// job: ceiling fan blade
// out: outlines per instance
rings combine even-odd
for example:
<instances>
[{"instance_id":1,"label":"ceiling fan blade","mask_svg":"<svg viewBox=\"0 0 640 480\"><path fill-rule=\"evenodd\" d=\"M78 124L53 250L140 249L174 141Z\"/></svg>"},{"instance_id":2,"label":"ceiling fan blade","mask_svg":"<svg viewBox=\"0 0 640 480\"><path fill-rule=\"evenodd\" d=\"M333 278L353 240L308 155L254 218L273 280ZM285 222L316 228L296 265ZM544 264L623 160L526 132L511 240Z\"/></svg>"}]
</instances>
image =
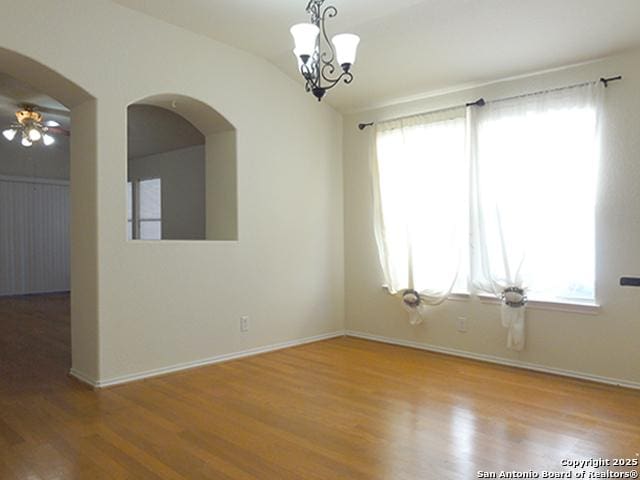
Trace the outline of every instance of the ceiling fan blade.
<instances>
[{"instance_id":1,"label":"ceiling fan blade","mask_svg":"<svg viewBox=\"0 0 640 480\"><path fill-rule=\"evenodd\" d=\"M70 135L70 131L59 126L50 126L52 127L48 127L48 133L56 135L61 135L69 137Z\"/></svg>"},{"instance_id":2,"label":"ceiling fan blade","mask_svg":"<svg viewBox=\"0 0 640 480\"><path fill-rule=\"evenodd\" d=\"M24 108L30 108L38 112L45 114L59 115L65 117L71 116L69 110L63 109L52 108L39 105L31 103L23 103L19 105Z\"/></svg>"},{"instance_id":3,"label":"ceiling fan blade","mask_svg":"<svg viewBox=\"0 0 640 480\"><path fill-rule=\"evenodd\" d=\"M0 103L5 106L9 106L16 109L20 107L20 104L13 99L0 93Z\"/></svg>"}]
</instances>

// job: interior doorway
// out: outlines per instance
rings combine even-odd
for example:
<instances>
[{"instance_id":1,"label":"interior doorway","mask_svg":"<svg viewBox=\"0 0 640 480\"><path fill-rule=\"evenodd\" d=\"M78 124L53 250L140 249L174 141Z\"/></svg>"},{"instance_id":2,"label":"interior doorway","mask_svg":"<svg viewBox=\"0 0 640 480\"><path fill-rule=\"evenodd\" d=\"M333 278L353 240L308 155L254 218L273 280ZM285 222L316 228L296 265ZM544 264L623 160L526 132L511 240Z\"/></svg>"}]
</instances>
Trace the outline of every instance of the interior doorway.
<instances>
[{"instance_id":1,"label":"interior doorway","mask_svg":"<svg viewBox=\"0 0 640 480\"><path fill-rule=\"evenodd\" d=\"M4 384L0 391L19 386L23 388L50 380L70 381L67 373L77 371L93 377L98 375L97 232L96 210L97 196L96 102L92 95L54 69L14 51L0 48L0 378ZM71 123L78 126L71 135Z\"/></svg>"},{"instance_id":2,"label":"interior doorway","mask_svg":"<svg viewBox=\"0 0 640 480\"><path fill-rule=\"evenodd\" d=\"M0 355L2 389L40 387L53 379L65 377L71 366L70 301L71 280L70 263L70 150L71 118L69 109L48 95L25 81L0 72Z\"/></svg>"}]
</instances>

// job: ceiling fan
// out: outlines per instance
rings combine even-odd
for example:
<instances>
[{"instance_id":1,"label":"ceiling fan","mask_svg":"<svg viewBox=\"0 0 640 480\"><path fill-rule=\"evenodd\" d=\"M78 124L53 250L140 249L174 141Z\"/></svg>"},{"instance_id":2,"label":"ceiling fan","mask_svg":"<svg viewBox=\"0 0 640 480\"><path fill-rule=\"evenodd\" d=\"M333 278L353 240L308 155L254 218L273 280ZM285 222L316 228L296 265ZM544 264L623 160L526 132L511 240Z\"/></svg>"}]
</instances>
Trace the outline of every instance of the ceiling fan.
<instances>
[{"instance_id":1,"label":"ceiling fan","mask_svg":"<svg viewBox=\"0 0 640 480\"><path fill-rule=\"evenodd\" d=\"M59 135L70 136L69 130L65 129L57 122L53 120L45 121L42 114L38 110L38 108L32 105L23 105L20 110L15 112L16 122L12 124L6 129L2 133L6 140L12 141L18 137L23 147L30 147L35 144L41 144L45 146L49 146L55 143L55 139L53 135Z\"/></svg>"}]
</instances>

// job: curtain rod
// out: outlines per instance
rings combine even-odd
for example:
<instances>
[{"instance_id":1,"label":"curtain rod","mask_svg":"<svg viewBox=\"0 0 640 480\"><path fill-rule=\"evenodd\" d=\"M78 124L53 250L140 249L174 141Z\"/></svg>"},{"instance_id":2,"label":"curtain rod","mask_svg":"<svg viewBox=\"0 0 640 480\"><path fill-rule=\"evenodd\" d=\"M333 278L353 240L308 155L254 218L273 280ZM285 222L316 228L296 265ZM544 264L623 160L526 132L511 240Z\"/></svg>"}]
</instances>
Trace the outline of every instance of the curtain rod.
<instances>
[{"instance_id":1,"label":"curtain rod","mask_svg":"<svg viewBox=\"0 0 640 480\"><path fill-rule=\"evenodd\" d=\"M473 102L469 102L462 105L448 107L408 116L394 118L384 121L390 121L399 120L417 115L439 113L459 109L465 107L477 106L481 107L489 103L505 101L545 93L565 90L587 85L594 82L584 82L567 86L527 93L519 95L497 99L487 102L483 97ZM615 81L622 80L622 75L606 78L603 77L598 80L601 83L607 88L609 83ZM361 131L370 126L375 125L375 122L369 122L367 123L359 123L358 127Z\"/></svg>"}]
</instances>

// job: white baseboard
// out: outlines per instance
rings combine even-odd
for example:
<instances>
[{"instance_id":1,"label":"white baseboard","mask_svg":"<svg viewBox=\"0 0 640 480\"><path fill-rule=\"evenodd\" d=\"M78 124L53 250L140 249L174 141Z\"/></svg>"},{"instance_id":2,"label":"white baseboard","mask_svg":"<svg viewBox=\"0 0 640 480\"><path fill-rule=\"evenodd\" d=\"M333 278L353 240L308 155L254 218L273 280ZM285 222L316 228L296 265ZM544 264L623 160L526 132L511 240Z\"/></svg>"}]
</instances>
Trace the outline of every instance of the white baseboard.
<instances>
[{"instance_id":1,"label":"white baseboard","mask_svg":"<svg viewBox=\"0 0 640 480\"><path fill-rule=\"evenodd\" d=\"M96 383L95 381L91 376L77 370L73 368L71 368L69 372L69 376L73 377L82 383L94 388L96 387Z\"/></svg>"},{"instance_id":2,"label":"white baseboard","mask_svg":"<svg viewBox=\"0 0 640 480\"><path fill-rule=\"evenodd\" d=\"M389 344L407 347L508 366L606 384L635 389L640 389L640 383L636 382L551 367L489 355L476 353L418 342L354 331L338 331L300 339L268 345L238 352L220 355L204 359L112 378L104 380L96 380L85 374L74 369L70 370L69 374L82 382L94 388L103 388L190 369L274 351L338 337L346 335L352 337Z\"/></svg>"},{"instance_id":3,"label":"white baseboard","mask_svg":"<svg viewBox=\"0 0 640 480\"><path fill-rule=\"evenodd\" d=\"M131 382L167 374L241 358L288 348L338 337L344 336L345 332L341 330L333 332L269 345L232 353L224 354L190 362L181 363L179 364L111 378L103 380L96 380L91 378L87 375L74 369L69 370L70 375L87 384L95 388L103 388Z\"/></svg>"},{"instance_id":4,"label":"white baseboard","mask_svg":"<svg viewBox=\"0 0 640 480\"><path fill-rule=\"evenodd\" d=\"M640 389L640 383L627 380L607 377L585 373L545 366L537 364L504 358L491 355L481 354L418 342L370 334L362 332L348 330L344 333L348 336L401 346L424 350L439 353L497 364L568 377L634 389Z\"/></svg>"}]
</instances>

